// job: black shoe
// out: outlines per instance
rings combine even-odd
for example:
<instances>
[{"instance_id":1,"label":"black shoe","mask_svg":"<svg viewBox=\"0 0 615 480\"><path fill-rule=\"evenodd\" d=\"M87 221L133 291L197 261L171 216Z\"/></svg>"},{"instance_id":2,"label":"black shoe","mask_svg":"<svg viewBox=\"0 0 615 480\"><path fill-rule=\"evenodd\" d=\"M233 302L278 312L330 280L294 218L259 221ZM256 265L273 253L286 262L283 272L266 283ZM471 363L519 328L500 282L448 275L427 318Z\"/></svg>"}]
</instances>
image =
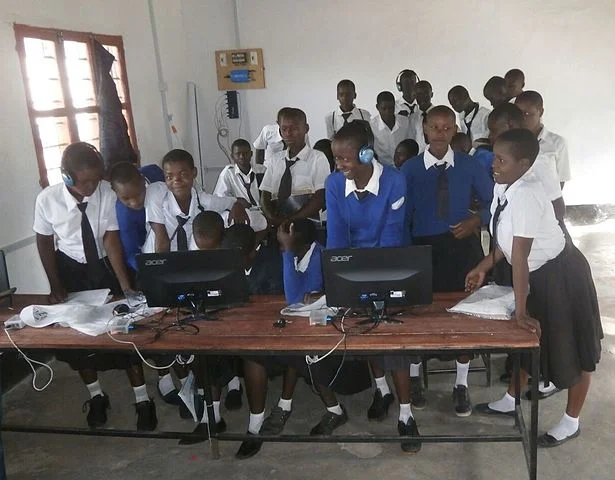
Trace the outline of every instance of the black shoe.
<instances>
[{"instance_id":1,"label":"black shoe","mask_svg":"<svg viewBox=\"0 0 615 480\"><path fill-rule=\"evenodd\" d=\"M178 445L191 445L200 443L208 440L210 435L207 423L198 423L192 433L200 435L200 438L187 438L181 439L178 443ZM226 431L227 427L225 420L221 418L219 422L215 426L215 433L223 433Z\"/></svg>"},{"instance_id":2,"label":"black shoe","mask_svg":"<svg viewBox=\"0 0 615 480\"><path fill-rule=\"evenodd\" d=\"M547 398L561 391L561 389L556 387L555 389L548 392L542 392L539 390L537 396L539 401ZM531 401L532 397L532 394L531 390L528 390L525 395L526 399Z\"/></svg>"},{"instance_id":3,"label":"black shoe","mask_svg":"<svg viewBox=\"0 0 615 480\"><path fill-rule=\"evenodd\" d=\"M510 412L505 412L497 410L490 408L488 403L477 404L474 408L474 412L475 411L480 414L487 415L505 416L510 417L514 417L515 413L514 410L508 411Z\"/></svg>"},{"instance_id":4,"label":"black shoe","mask_svg":"<svg viewBox=\"0 0 615 480\"><path fill-rule=\"evenodd\" d=\"M163 395L159 387L157 385L157 389L158 393L164 402L168 404L175 405L179 405L183 402L179 396L179 391L176 389L174 389L170 392L165 395Z\"/></svg>"},{"instance_id":5,"label":"black shoe","mask_svg":"<svg viewBox=\"0 0 615 480\"><path fill-rule=\"evenodd\" d=\"M424 391L423 384L419 375L416 377L410 377L411 403L411 404L415 409L420 410L424 409L427 405L427 401L424 395Z\"/></svg>"},{"instance_id":6,"label":"black shoe","mask_svg":"<svg viewBox=\"0 0 615 480\"><path fill-rule=\"evenodd\" d=\"M413 418L411 416L405 425L402 421L398 421L398 431L400 436L418 436L419 434L415 419ZM401 448L404 452L409 453L416 453L421 450L422 442L417 440L415 441L409 440L401 443Z\"/></svg>"},{"instance_id":7,"label":"black shoe","mask_svg":"<svg viewBox=\"0 0 615 480\"><path fill-rule=\"evenodd\" d=\"M259 452L263 444L262 440L256 439L245 439L241 444L235 456L238 459L245 459L249 458L253 456ZM252 433L248 432L247 433L248 436L253 435Z\"/></svg>"},{"instance_id":8,"label":"black shoe","mask_svg":"<svg viewBox=\"0 0 615 480\"><path fill-rule=\"evenodd\" d=\"M342 410L342 414L340 415L327 411L323 416L318 424L310 431L310 435L331 435L335 429L341 426L347 422L348 418L346 410L344 406L340 405Z\"/></svg>"},{"instance_id":9,"label":"black shoe","mask_svg":"<svg viewBox=\"0 0 615 480\"><path fill-rule=\"evenodd\" d=\"M544 434L538 437L538 446L545 448L550 448L558 446L579 436L580 434L580 428L578 428L576 432L561 440L558 440L554 437L547 433Z\"/></svg>"},{"instance_id":10,"label":"black shoe","mask_svg":"<svg viewBox=\"0 0 615 480\"><path fill-rule=\"evenodd\" d=\"M87 401L83 405L83 412L85 412L89 405L89 410L87 416L87 422L90 428L96 428L104 426L107 421L107 415L106 410L110 408L110 401L108 396L104 393L101 395L99 394Z\"/></svg>"},{"instance_id":11,"label":"black shoe","mask_svg":"<svg viewBox=\"0 0 615 480\"><path fill-rule=\"evenodd\" d=\"M281 433L286 423L292 412L293 411L286 411L279 407L280 406L275 406L272 410L270 414L264 421L262 425L259 433L262 435L277 435Z\"/></svg>"},{"instance_id":12,"label":"black shoe","mask_svg":"<svg viewBox=\"0 0 615 480\"><path fill-rule=\"evenodd\" d=\"M227 393L224 404L227 410L237 410L241 409L242 405L242 398L243 388L244 387L240 386L239 390L233 389L235 390L229 390Z\"/></svg>"},{"instance_id":13,"label":"black shoe","mask_svg":"<svg viewBox=\"0 0 615 480\"><path fill-rule=\"evenodd\" d=\"M472 406L469 394L468 388L463 385L456 385L453 390L453 401L455 408L455 412L458 417L466 417L472 415Z\"/></svg>"},{"instance_id":14,"label":"black shoe","mask_svg":"<svg viewBox=\"0 0 615 480\"><path fill-rule=\"evenodd\" d=\"M388 410L394 399L393 395L389 393L383 396L378 387L375 391L373 401L367 412L367 416L369 420L373 420L380 421L384 420L388 414Z\"/></svg>"},{"instance_id":15,"label":"black shoe","mask_svg":"<svg viewBox=\"0 0 615 480\"><path fill-rule=\"evenodd\" d=\"M135 405L137 416L137 431L152 431L156 429L158 423L154 401L150 399L149 401L144 401L140 402Z\"/></svg>"},{"instance_id":16,"label":"black shoe","mask_svg":"<svg viewBox=\"0 0 615 480\"><path fill-rule=\"evenodd\" d=\"M203 396L198 395L194 395L194 405L197 417L197 421L201 419L204 413L204 401ZM192 415L190 411L183 401L179 405L179 414L182 419L192 419L194 420Z\"/></svg>"}]
</instances>

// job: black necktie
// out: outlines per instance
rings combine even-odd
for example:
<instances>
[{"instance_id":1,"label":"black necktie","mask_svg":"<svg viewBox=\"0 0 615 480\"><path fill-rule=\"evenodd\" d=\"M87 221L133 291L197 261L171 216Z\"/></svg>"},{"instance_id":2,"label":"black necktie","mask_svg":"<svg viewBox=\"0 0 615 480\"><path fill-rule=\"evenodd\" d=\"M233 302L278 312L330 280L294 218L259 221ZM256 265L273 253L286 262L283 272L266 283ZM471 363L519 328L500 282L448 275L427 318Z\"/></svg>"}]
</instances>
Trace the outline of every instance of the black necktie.
<instances>
[{"instance_id":1,"label":"black necktie","mask_svg":"<svg viewBox=\"0 0 615 480\"><path fill-rule=\"evenodd\" d=\"M292 181L291 168L294 163L300 159L296 158L296 160L292 161L287 159L285 160L286 168L280 182L277 199L279 203L283 203L291 196L292 188Z\"/></svg>"},{"instance_id":2,"label":"black necktie","mask_svg":"<svg viewBox=\"0 0 615 480\"><path fill-rule=\"evenodd\" d=\"M86 210L88 202L77 203L77 205L82 214L81 225L81 230L83 246L87 265L90 267L94 267L98 265L98 260L99 260L97 247L94 235L88 218L86 214Z\"/></svg>"},{"instance_id":3,"label":"black necktie","mask_svg":"<svg viewBox=\"0 0 615 480\"><path fill-rule=\"evenodd\" d=\"M348 112L346 113L342 113L342 116L344 121L343 126L346 126L349 122L348 123L348 119L352 114L352 112Z\"/></svg>"},{"instance_id":4,"label":"black necktie","mask_svg":"<svg viewBox=\"0 0 615 480\"><path fill-rule=\"evenodd\" d=\"M467 130L467 134L472 142L473 140L471 129L471 127L477 113L479 107L477 105L468 116L472 113L472 119L469 121L466 120L467 116L464 118L464 122L466 126Z\"/></svg>"},{"instance_id":5,"label":"black necktie","mask_svg":"<svg viewBox=\"0 0 615 480\"><path fill-rule=\"evenodd\" d=\"M253 206L257 206L257 204L251 192L251 186L255 178L255 174L256 173L252 172L250 174L250 178L249 182L245 182L243 176L240 177L249 198L250 204Z\"/></svg>"},{"instance_id":6,"label":"black necktie","mask_svg":"<svg viewBox=\"0 0 615 480\"><path fill-rule=\"evenodd\" d=\"M497 240L497 228L500 215L507 205L507 199L501 204L499 197L497 201L497 206L493 215L492 228L492 249L496 248L498 247Z\"/></svg>"},{"instance_id":7,"label":"black necktie","mask_svg":"<svg viewBox=\"0 0 615 480\"><path fill-rule=\"evenodd\" d=\"M190 218L188 216L187 218L177 215L176 217L178 224L176 231L177 243L177 251L184 251L188 250L188 246L187 235L184 226Z\"/></svg>"},{"instance_id":8,"label":"black necktie","mask_svg":"<svg viewBox=\"0 0 615 480\"><path fill-rule=\"evenodd\" d=\"M425 132L425 125L428 113L429 112L423 111L421 112L422 116L422 126L425 143L428 144L429 142L429 140L427 135Z\"/></svg>"},{"instance_id":9,"label":"black necktie","mask_svg":"<svg viewBox=\"0 0 615 480\"><path fill-rule=\"evenodd\" d=\"M444 164L434 166L438 175L437 180L437 190L436 194L437 198L437 215L440 220L447 219L449 215L449 184L446 169L447 163L442 163Z\"/></svg>"}]
</instances>

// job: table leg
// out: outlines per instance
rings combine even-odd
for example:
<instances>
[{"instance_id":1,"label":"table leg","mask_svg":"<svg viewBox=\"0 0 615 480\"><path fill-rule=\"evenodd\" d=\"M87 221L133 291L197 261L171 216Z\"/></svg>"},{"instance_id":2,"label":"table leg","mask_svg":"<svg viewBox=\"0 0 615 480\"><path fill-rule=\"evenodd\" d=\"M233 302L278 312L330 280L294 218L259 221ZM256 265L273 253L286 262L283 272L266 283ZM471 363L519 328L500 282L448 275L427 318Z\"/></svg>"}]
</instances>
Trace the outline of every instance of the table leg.
<instances>
[{"instance_id":1,"label":"table leg","mask_svg":"<svg viewBox=\"0 0 615 480\"><path fill-rule=\"evenodd\" d=\"M216 425L213 407L213 403L211 391L212 382L211 377L210 363L207 356L201 355L198 360L201 364L200 368L202 372L204 385L204 398L206 406L206 412L208 416L210 450L212 455L212 458L216 460L220 458L219 449L219 442L217 438L217 432L215 431Z\"/></svg>"},{"instance_id":2,"label":"table leg","mask_svg":"<svg viewBox=\"0 0 615 480\"><path fill-rule=\"evenodd\" d=\"M3 441L0 435L0 480L6 480L6 472L5 468L4 455ZM2 423L3 419L2 415L3 411L2 407L3 397L2 380L0 376L0 426ZM1 371L3 355L4 354L0 353L0 371Z\"/></svg>"},{"instance_id":3,"label":"table leg","mask_svg":"<svg viewBox=\"0 0 615 480\"><path fill-rule=\"evenodd\" d=\"M531 402L531 421L529 442L530 448L530 457L529 474L530 480L536 480L537 476L537 447L538 425L538 416L539 410L538 393L539 377L540 349L536 348L531 351L531 373L532 377L531 392L532 399Z\"/></svg>"},{"instance_id":4,"label":"table leg","mask_svg":"<svg viewBox=\"0 0 615 480\"><path fill-rule=\"evenodd\" d=\"M515 408L519 407L521 403L520 380L521 373L521 368L520 353L516 351L513 355L513 367L515 386L516 393L515 394ZM519 426L519 416L515 414L515 422L518 428Z\"/></svg>"}]
</instances>

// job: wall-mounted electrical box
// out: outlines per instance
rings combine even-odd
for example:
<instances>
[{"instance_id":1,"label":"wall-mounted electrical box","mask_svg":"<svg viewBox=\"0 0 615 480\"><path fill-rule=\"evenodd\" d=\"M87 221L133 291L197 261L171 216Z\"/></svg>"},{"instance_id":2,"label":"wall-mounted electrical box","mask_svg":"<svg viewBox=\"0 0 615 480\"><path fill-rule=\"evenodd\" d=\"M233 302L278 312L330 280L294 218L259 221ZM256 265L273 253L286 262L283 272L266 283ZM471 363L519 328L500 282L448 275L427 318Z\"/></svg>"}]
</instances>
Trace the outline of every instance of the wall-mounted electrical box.
<instances>
[{"instance_id":1,"label":"wall-mounted electrical box","mask_svg":"<svg viewBox=\"0 0 615 480\"><path fill-rule=\"evenodd\" d=\"M218 89L222 91L246 89L250 89L265 88L265 82L263 56L262 49L258 48L248 49L224 50L215 52L216 67L218 84Z\"/></svg>"}]
</instances>

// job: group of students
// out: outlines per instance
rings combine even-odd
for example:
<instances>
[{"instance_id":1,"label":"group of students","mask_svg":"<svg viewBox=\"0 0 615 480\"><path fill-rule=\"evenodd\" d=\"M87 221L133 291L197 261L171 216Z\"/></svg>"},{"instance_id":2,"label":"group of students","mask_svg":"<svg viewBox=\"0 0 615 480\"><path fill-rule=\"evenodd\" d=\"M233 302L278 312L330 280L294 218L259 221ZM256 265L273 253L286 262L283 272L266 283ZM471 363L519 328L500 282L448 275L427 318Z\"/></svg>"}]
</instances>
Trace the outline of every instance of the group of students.
<instances>
[{"instance_id":1,"label":"group of students","mask_svg":"<svg viewBox=\"0 0 615 480\"><path fill-rule=\"evenodd\" d=\"M434 292L475 291L489 278L515 288L515 322L541 336L541 379L552 388L543 391L543 398L559 389L568 389L568 403L562 420L538 439L542 446L556 446L580 434L578 418L601 351L602 331L596 294L588 262L572 243L563 223L564 207L561 189L569 174L565 142L542 125L543 101L537 92L523 91L523 74L517 69L488 81L483 92L494 108L491 112L472 100L464 86L453 87L448 94L452 108L431 105L432 88L411 70L403 70L395 80L402 96L397 102L390 91L377 95L377 116L355 107L356 92L353 82L344 79L337 86L339 108L326 117L328 138L309 146L307 115L299 108L282 107L275 124L265 127L254 143L256 162L249 142L241 138L232 143L232 164L224 168L211 195L195 184L197 173L192 156L184 150L172 150L163 157L161 167L116 163L103 181L103 161L94 147L84 143L69 144L62 156L63 183L43 189L36 200L34 228L41 259L51 286L50 301L62 302L70 291L109 287L116 293L129 293L135 286L137 253L226 248L240 248L251 294L284 294L289 304L309 300L310 294L323 291L321 252L322 248L376 248L421 245L432 246ZM243 391L239 376L242 370L249 408L248 435L235 456L245 459L257 453L263 444L256 434L279 435L291 415L293 394L299 376L307 376L324 404L323 416L310 434L329 435L349 418L335 393L355 393L375 385L373 400L366 413L370 420L383 421L395 400L385 373L390 372L399 406L398 428L404 452L417 452L422 447L412 409L424 409L427 403L420 379L420 358L383 355L367 362L354 358L344 366L333 356L308 366L304 357L248 357L229 362L218 361L212 394L215 425L208 428L199 360L192 366L198 387L197 430L205 436L212 427L221 433L227 426L221 415L221 388L228 388L224 406L229 410L241 408ZM157 424L155 405L144 384L142 365L133 355L75 354L60 356L78 371L89 392L87 423L94 428L105 424L110 401L96 377L99 370L126 369L135 394L138 429L153 430ZM497 415L513 415L515 387L512 383L501 400L472 407L468 386L470 355L458 355L452 393L453 411L462 418L476 412ZM162 370L156 387L164 402L178 404L181 417L192 416L182 402L171 372ZM267 382L274 369L284 374L279 400L265 418ZM484 256L479 235L484 226L491 232L491 252ZM326 245L318 242L317 222L325 218L326 213ZM173 370L182 387L189 376L185 366ZM526 386L528 366L524 360L521 387Z\"/></svg>"}]
</instances>

